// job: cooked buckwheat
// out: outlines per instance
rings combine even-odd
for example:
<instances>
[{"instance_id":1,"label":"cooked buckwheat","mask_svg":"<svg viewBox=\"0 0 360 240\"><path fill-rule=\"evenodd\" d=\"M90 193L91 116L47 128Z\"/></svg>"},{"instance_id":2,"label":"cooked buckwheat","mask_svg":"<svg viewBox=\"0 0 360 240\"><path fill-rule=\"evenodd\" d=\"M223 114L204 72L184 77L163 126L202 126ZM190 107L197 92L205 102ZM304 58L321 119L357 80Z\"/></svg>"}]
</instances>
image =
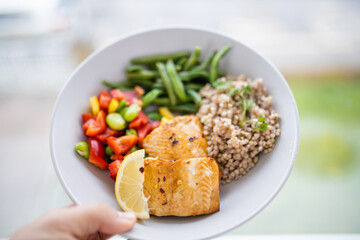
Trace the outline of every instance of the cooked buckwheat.
<instances>
[{"instance_id":1,"label":"cooked buckwheat","mask_svg":"<svg viewBox=\"0 0 360 240\"><path fill-rule=\"evenodd\" d=\"M261 152L267 153L272 151L274 147L276 137L280 135L280 117L272 108L272 97L268 95L267 91L262 85L264 80L260 79L251 80L242 75L238 78L229 76L221 78L221 81L232 81L231 87L241 89L249 84L252 88L251 95L244 94L246 99L253 99L253 103L251 109L247 110L245 120L256 120L261 116L266 118L265 123L269 124L265 131L254 131L255 125L255 121L245 123L240 129L240 124L242 117L242 98L237 94L228 97L229 89L214 89L207 85L199 91L202 98L202 104L197 114L200 118L204 126L204 134L207 138L208 146L207 151L210 156L216 159L222 171L221 183L223 184L239 179L255 166L258 161L258 154Z\"/></svg>"}]
</instances>

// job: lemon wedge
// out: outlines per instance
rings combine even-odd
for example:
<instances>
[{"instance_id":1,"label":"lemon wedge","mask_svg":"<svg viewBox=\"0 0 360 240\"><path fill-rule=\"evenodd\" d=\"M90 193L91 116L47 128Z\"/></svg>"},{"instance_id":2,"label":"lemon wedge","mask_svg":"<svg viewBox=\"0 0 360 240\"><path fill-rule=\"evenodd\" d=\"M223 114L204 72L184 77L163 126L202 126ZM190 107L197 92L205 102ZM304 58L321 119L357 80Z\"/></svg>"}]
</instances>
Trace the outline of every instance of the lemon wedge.
<instances>
[{"instance_id":1,"label":"lemon wedge","mask_svg":"<svg viewBox=\"0 0 360 240\"><path fill-rule=\"evenodd\" d=\"M119 168L116 179L115 186L115 192L116 198L119 204L124 211L129 212L133 212L138 218L145 219L149 219L149 212L148 207L147 200L144 195L143 191L144 173L144 162L145 150L141 149L134 152L125 157Z\"/></svg>"}]
</instances>

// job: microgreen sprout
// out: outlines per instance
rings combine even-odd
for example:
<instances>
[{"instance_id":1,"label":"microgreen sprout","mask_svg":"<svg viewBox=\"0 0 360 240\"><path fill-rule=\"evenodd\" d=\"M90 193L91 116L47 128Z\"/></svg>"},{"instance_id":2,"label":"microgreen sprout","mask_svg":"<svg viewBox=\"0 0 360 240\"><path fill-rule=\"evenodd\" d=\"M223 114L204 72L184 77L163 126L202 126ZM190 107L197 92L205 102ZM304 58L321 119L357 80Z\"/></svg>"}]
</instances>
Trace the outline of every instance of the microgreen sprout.
<instances>
[{"instance_id":1,"label":"microgreen sprout","mask_svg":"<svg viewBox=\"0 0 360 240\"><path fill-rule=\"evenodd\" d=\"M226 82L219 80L218 80L214 82L214 87L217 89L227 89L231 88L231 86L233 82L231 81L224 81Z\"/></svg>"},{"instance_id":2,"label":"microgreen sprout","mask_svg":"<svg viewBox=\"0 0 360 240\"><path fill-rule=\"evenodd\" d=\"M231 86L233 82L231 81L225 81L227 82L217 80L214 84L215 88L218 89L229 89L228 96L234 96L232 95L237 94L241 97L242 101L242 117L240 123L240 127L241 127L245 124L243 123L255 122L255 126L254 131L256 132L260 127L260 131L266 131L267 127L268 127L268 123L265 123L265 117L260 116L259 118L254 120L255 119L245 121L246 113L246 111L251 109L253 104L253 99L251 99L247 100L244 95L245 94L251 95L252 91L252 89L251 85L247 85L242 87L241 90L238 88L232 88Z\"/></svg>"},{"instance_id":3,"label":"microgreen sprout","mask_svg":"<svg viewBox=\"0 0 360 240\"><path fill-rule=\"evenodd\" d=\"M266 131L268 126L268 123L264 123L265 119L265 117L261 116L257 119L249 120L245 121L245 123L251 122L255 122L255 126L254 131L255 133L259 128L260 126L260 131Z\"/></svg>"},{"instance_id":4,"label":"microgreen sprout","mask_svg":"<svg viewBox=\"0 0 360 240\"><path fill-rule=\"evenodd\" d=\"M232 95L237 94L241 97L242 101L242 118L240 123L240 127L242 127L245 121L246 111L250 109L251 109L252 105L253 105L253 101L252 99L246 100L245 96L243 95L246 93L250 95L252 91L252 87L249 85L245 86L247 87L242 87L241 91L239 88L230 88L229 92L228 93L229 96L234 96Z\"/></svg>"}]
</instances>

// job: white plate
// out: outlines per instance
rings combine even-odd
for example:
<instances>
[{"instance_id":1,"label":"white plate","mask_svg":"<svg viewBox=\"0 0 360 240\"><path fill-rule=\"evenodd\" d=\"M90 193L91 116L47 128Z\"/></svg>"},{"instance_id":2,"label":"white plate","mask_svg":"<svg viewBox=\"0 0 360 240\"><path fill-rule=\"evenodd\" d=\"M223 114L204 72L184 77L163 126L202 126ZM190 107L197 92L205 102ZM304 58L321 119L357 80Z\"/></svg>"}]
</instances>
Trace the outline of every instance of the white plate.
<instances>
[{"instance_id":1,"label":"white plate","mask_svg":"<svg viewBox=\"0 0 360 240\"><path fill-rule=\"evenodd\" d=\"M122 235L131 239L203 239L213 237L235 228L249 220L262 210L275 196L288 178L296 158L299 141L299 119L295 100L287 83L277 68L260 54L236 40L222 34L207 30L190 28L167 28L147 31L131 35L121 39L89 56L73 73L61 91L56 103L53 113L51 126L50 145L54 167L63 186L70 198L77 204L81 204L93 202L104 202L116 209L120 209L114 194L114 181L108 177L108 171L102 171L90 164L75 153L74 147L77 142L86 140L82 130L81 113L89 112L89 97L98 94L101 89L107 89L100 82L105 79L109 81L117 81L125 79L124 70L132 57L186 50L191 50L196 46L201 46L203 50L203 56L226 45L231 45L232 49L221 62L221 68L229 74L237 75L244 74L252 78L260 77L264 79L264 84L273 98L273 108L281 115L281 135L277 140L273 153L262 155L256 167L240 180L220 187L220 211L209 215L183 218L177 217L152 217L148 220L139 220L131 231Z\"/></svg>"}]
</instances>

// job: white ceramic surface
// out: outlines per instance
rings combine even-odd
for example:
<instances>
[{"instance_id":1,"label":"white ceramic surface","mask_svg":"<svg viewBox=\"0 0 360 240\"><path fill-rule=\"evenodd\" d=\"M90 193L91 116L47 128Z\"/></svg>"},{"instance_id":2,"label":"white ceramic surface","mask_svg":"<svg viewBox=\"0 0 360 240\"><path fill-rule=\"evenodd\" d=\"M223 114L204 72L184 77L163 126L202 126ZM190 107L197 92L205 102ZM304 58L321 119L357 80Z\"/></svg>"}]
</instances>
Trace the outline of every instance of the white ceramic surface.
<instances>
[{"instance_id":1,"label":"white ceramic surface","mask_svg":"<svg viewBox=\"0 0 360 240\"><path fill-rule=\"evenodd\" d=\"M81 113L89 111L88 97L99 94L100 89L106 89L100 82L104 79L111 81L117 81L125 79L124 70L131 58L144 55L171 52L182 50L191 50L196 46L201 46L203 50L203 56L226 45L232 45L232 49L221 62L220 68L233 75L245 74L252 78L260 77L264 79L264 84L273 98L273 108L281 115L281 135L277 140L273 153L261 155L260 160L256 167L240 180L220 187L220 212L203 216L181 218L175 217L152 217L148 220L139 220L131 231L122 235L131 239L205 239L218 235L235 228L249 220L262 210L275 196L288 178L296 158L299 141L299 119L296 104L290 88L281 74L275 66L258 53L233 38L208 30L189 28L168 28L147 31L131 35L121 39L89 56L75 71L71 76L60 93L53 112L51 127L50 142L53 163L59 179L70 198L77 204L81 204L100 201L106 203L116 209L120 209L116 201L114 193L114 181L108 177L108 171L101 171L77 155L74 150L75 144L79 141L86 140L81 127Z\"/></svg>"}]
</instances>

